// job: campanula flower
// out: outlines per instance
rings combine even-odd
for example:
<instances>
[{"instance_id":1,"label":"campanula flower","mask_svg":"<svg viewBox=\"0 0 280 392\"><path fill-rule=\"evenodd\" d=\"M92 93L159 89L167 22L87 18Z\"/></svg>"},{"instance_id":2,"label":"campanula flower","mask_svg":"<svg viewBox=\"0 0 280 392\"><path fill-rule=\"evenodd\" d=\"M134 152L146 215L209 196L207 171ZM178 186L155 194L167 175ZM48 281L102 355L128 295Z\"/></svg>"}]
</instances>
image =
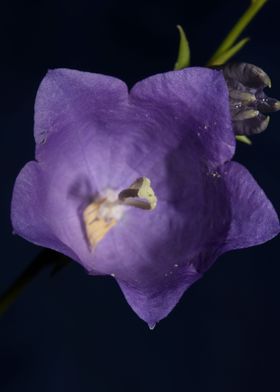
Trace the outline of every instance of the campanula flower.
<instances>
[{"instance_id":1,"label":"campanula flower","mask_svg":"<svg viewBox=\"0 0 280 392\"><path fill-rule=\"evenodd\" d=\"M129 93L125 83L113 77L64 69L50 70L39 87L35 107L36 161L28 162L17 177L12 200L12 221L15 232L33 243L59 251L81 264L92 275L111 275L116 279L128 302L135 312L152 327L170 312L188 287L201 277L222 253L234 249L257 245L274 237L279 231L278 218L270 202L247 170L241 165L231 160L235 150L235 137L232 127L228 90L222 71L196 67L152 76L136 84Z\"/></svg>"}]
</instances>

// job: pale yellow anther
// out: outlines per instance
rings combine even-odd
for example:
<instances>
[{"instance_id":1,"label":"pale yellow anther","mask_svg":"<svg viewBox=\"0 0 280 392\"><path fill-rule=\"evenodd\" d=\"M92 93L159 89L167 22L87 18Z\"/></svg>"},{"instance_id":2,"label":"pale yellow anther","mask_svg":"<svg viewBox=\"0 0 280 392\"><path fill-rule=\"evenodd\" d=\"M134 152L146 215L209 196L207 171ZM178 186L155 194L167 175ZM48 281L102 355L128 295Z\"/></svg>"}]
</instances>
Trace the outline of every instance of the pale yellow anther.
<instances>
[{"instance_id":1,"label":"pale yellow anther","mask_svg":"<svg viewBox=\"0 0 280 392\"><path fill-rule=\"evenodd\" d=\"M104 203L104 199L99 201L93 202L87 206L83 213L83 217L87 238L91 246L94 247L101 241L109 230L116 224L116 220L112 218L108 220L102 217L99 213L101 205Z\"/></svg>"}]
</instances>

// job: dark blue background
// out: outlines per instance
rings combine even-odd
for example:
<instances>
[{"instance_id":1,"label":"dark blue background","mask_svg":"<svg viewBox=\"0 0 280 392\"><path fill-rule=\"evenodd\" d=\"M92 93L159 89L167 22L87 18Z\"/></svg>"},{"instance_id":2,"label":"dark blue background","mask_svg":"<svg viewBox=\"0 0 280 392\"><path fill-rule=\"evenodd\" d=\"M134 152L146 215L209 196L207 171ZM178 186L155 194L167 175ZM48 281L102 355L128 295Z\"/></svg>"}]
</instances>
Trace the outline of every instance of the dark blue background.
<instances>
[{"instance_id":1,"label":"dark blue background","mask_svg":"<svg viewBox=\"0 0 280 392\"><path fill-rule=\"evenodd\" d=\"M46 271L27 288L23 295L0 320L0 392L73 392L158 391L219 392L280 391L279 375L280 287L279 238L264 245L224 255L206 275L189 290L170 315L152 331L130 310L113 278L90 278L75 262L51 280ZM219 1L144 1L100 0L82 1L51 0L47 1L13 1L2 3L0 12L1 96L1 240L0 292L4 290L39 252L39 248L12 235L9 217L9 207L14 180L21 167L34 156L33 127L33 105L37 88L48 68L66 67L113 75L126 81L129 85L146 76L171 69L176 58L178 37L175 25L181 23L186 30L191 43L193 64L200 65L205 63L223 37L245 8L249 0ZM279 2L272 0L246 31L253 39L236 58L262 66L272 77L272 95L280 97L279 18ZM279 166L280 160L280 115L275 114L267 132L255 138L252 147L239 144L236 159L248 167L280 212Z\"/></svg>"}]
</instances>

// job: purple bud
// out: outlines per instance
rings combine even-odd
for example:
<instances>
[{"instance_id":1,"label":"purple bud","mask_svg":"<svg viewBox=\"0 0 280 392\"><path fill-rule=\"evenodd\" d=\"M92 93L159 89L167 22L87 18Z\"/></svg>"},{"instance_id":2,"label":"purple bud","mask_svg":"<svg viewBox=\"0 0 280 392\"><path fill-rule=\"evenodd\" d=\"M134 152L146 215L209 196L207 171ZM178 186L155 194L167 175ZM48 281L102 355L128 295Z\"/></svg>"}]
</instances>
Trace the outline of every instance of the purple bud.
<instances>
[{"instance_id":1,"label":"purple bud","mask_svg":"<svg viewBox=\"0 0 280 392\"><path fill-rule=\"evenodd\" d=\"M234 132L239 135L251 135L261 133L267 128L270 118L267 113L278 111L280 108L280 103L278 100L268 97L263 90L266 87L271 87L271 81L268 75L260 68L254 65L246 63L233 63L225 65L222 69L229 90L230 104Z\"/></svg>"}]
</instances>

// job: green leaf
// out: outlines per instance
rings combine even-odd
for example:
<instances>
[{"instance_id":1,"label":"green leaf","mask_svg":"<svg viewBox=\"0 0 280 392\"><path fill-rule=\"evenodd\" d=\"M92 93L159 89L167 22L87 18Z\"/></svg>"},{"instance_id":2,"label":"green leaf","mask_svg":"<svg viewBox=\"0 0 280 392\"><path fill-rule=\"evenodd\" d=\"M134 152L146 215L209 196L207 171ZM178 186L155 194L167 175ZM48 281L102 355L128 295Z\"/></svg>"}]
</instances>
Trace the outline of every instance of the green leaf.
<instances>
[{"instance_id":1,"label":"green leaf","mask_svg":"<svg viewBox=\"0 0 280 392\"><path fill-rule=\"evenodd\" d=\"M219 57L230 49L235 43L244 30L252 20L265 4L268 0L251 0L251 4L249 7L233 27L229 33L219 47L210 60L209 59L208 65L213 65Z\"/></svg>"},{"instance_id":2,"label":"green leaf","mask_svg":"<svg viewBox=\"0 0 280 392\"><path fill-rule=\"evenodd\" d=\"M244 143L248 145L252 145L252 142L247 136L243 135L237 135L236 138L237 141Z\"/></svg>"},{"instance_id":3,"label":"green leaf","mask_svg":"<svg viewBox=\"0 0 280 392\"><path fill-rule=\"evenodd\" d=\"M218 57L214 60L212 60L212 63L208 63L208 65L214 66L215 65L220 65L224 64L238 52L247 44L250 39L249 37L243 39L233 46L230 49L223 53Z\"/></svg>"},{"instance_id":4,"label":"green leaf","mask_svg":"<svg viewBox=\"0 0 280 392\"><path fill-rule=\"evenodd\" d=\"M189 66L190 64L190 50L189 43L187 39L186 35L183 29L180 25L177 25L178 31L179 29L180 40L179 44L178 57L174 68L175 70L179 70Z\"/></svg>"}]
</instances>

